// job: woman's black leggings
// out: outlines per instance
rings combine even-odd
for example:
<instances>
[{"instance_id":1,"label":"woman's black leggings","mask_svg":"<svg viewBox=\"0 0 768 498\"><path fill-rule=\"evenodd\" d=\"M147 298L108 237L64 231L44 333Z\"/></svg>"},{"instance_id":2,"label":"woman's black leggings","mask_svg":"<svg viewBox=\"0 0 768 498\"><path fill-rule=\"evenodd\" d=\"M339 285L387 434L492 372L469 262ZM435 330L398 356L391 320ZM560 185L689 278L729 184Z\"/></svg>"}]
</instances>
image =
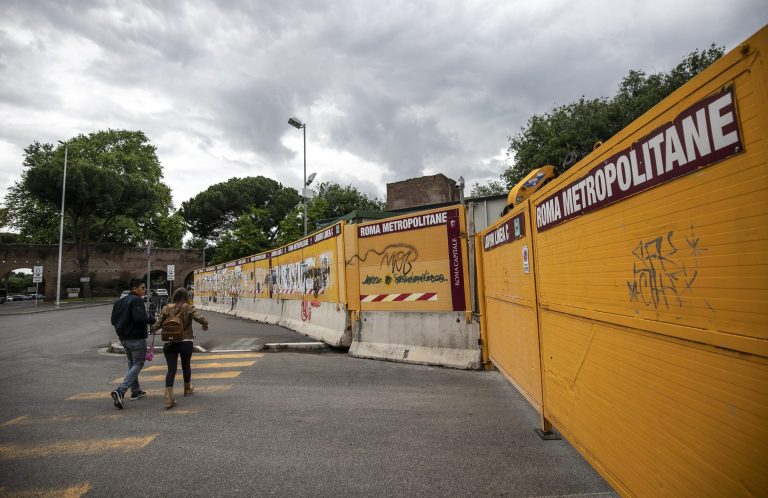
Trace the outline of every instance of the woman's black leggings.
<instances>
[{"instance_id":1,"label":"woman's black leggings","mask_svg":"<svg viewBox=\"0 0 768 498\"><path fill-rule=\"evenodd\" d=\"M181 362L183 373L184 382L187 383L191 381L191 359L193 351L193 341L181 341L179 342L173 342L165 343L163 347L163 351L167 364L168 370L166 375L165 384L166 387L173 387L178 367L178 357L181 356Z\"/></svg>"}]
</instances>

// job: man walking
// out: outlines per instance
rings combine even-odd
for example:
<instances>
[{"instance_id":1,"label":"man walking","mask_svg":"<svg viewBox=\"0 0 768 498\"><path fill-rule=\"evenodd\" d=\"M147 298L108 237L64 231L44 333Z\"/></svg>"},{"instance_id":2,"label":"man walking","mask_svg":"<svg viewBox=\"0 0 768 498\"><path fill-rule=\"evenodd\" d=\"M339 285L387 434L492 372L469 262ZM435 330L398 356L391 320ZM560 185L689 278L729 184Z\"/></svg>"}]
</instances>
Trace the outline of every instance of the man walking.
<instances>
[{"instance_id":1,"label":"man walking","mask_svg":"<svg viewBox=\"0 0 768 498\"><path fill-rule=\"evenodd\" d=\"M153 324L156 320L146 313L143 298L146 292L146 285L141 279L130 279L130 294L118 300L113 307L111 321L116 330L128 360L129 369L122 382L111 394L115 407L122 410L124 397L129 388L131 389L130 400L139 399L147 395L141 390L138 379L139 372L143 368L147 351L147 335L148 325Z\"/></svg>"}]
</instances>

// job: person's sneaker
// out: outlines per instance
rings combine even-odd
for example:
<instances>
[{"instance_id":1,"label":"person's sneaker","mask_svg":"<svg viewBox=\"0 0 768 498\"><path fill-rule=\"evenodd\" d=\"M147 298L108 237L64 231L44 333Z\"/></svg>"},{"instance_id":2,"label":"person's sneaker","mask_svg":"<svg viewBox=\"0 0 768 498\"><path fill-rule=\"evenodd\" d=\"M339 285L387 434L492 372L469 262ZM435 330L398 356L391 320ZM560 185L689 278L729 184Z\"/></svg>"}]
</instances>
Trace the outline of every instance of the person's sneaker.
<instances>
[{"instance_id":1,"label":"person's sneaker","mask_svg":"<svg viewBox=\"0 0 768 498\"><path fill-rule=\"evenodd\" d=\"M140 391L131 393L130 400L135 400L140 399L146 396L147 394L145 391L141 390Z\"/></svg>"},{"instance_id":2,"label":"person's sneaker","mask_svg":"<svg viewBox=\"0 0 768 498\"><path fill-rule=\"evenodd\" d=\"M119 390L111 391L111 395L113 400L114 406L118 408L119 409L123 409L123 397L122 392L121 394Z\"/></svg>"}]
</instances>

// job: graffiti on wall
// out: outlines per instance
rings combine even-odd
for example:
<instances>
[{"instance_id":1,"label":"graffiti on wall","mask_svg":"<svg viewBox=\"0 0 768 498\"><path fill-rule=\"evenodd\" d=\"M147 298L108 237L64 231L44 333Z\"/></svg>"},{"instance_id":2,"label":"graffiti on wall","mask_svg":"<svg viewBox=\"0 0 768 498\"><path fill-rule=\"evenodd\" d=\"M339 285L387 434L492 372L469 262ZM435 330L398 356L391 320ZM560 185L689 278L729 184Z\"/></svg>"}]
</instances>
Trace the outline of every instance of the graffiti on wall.
<instances>
[{"instance_id":1,"label":"graffiti on wall","mask_svg":"<svg viewBox=\"0 0 768 498\"><path fill-rule=\"evenodd\" d=\"M298 294L319 296L326 293L331 283L332 252L321 253L318 257L307 257L302 261L280 265L272 268L272 294Z\"/></svg>"},{"instance_id":2,"label":"graffiti on wall","mask_svg":"<svg viewBox=\"0 0 768 498\"><path fill-rule=\"evenodd\" d=\"M228 267L198 275L196 279L197 291L204 303L229 304L234 308L238 300L244 296L267 297L262 294L269 292L270 297L289 294L312 295L316 297L325 294L332 283L332 252L325 252L316 257L308 257L302 261L275 266L270 269L260 267L248 272L244 271L241 266Z\"/></svg>"},{"instance_id":3,"label":"graffiti on wall","mask_svg":"<svg viewBox=\"0 0 768 498\"><path fill-rule=\"evenodd\" d=\"M362 257L354 256L346 264L351 264L356 258L364 263L372 253L380 258L379 263L379 269L386 272L383 276L366 274L361 281L361 285L396 284L410 284L444 282L448 281L444 274L434 274L428 271L417 274L413 273L413 265L418 259L419 252L415 246L408 244L392 244L387 246L381 251L374 249L369 249Z\"/></svg>"},{"instance_id":4,"label":"graffiti on wall","mask_svg":"<svg viewBox=\"0 0 768 498\"><path fill-rule=\"evenodd\" d=\"M200 293L204 301L220 304L229 304L233 307L235 306L238 298L245 290L249 288L249 274L243 270L241 266L233 266L219 269L213 272L202 274L200 280L196 279L196 292Z\"/></svg>"},{"instance_id":5,"label":"graffiti on wall","mask_svg":"<svg viewBox=\"0 0 768 498\"><path fill-rule=\"evenodd\" d=\"M310 321L312 316L312 307L317 308L321 306L320 302L316 300L307 301L303 300L301 303L301 315L302 321Z\"/></svg>"},{"instance_id":6,"label":"graffiti on wall","mask_svg":"<svg viewBox=\"0 0 768 498\"><path fill-rule=\"evenodd\" d=\"M699 277L698 264L698 257L708 250L702 246L700 239L695 233L695 229L691 225L689 233L681 236L672 231L654 238L639 241L632 251L633 259L632 279L626 281L630 302L642 304L647 308L657 311L668 310L672 307L684 307L686 297L693 296L696 283ZM705 300L708 309L713 310L712 306Z\"/></svg>"},{"instance_id":7,"label":"graffiti on wall","mask_svg":"<svg viewBox=\"0 0 768 498\"><path fill-rule=\"evenodd\" d=\"M357 259L361 262L366 262L368 258L372 253L380 258L379 268L386 266L391 269L392 273L400 273L405 275L409 274L412 269L412 263L418 259L418 251L415 246L407 244L390 244L381 251L374 249L369 249L362 257L356 254L345 263L351 266Z\"/></svg>"}]
</instances>

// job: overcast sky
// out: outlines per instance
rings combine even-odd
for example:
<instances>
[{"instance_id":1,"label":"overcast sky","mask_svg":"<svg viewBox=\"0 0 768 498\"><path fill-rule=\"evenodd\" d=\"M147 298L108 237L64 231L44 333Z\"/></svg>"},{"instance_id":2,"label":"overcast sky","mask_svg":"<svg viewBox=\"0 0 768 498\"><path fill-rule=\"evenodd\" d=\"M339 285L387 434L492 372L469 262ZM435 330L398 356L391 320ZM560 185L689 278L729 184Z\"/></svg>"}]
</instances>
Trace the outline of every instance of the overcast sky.
<instances>
[{"instance_id":1,"label":"overcast sky","mask_svg":"<svg viewBox=\"0 0 768 498\"><path fill-rule=\"evenodd\" d=\"M230 178L263 175L299 190L303 178L302 133L286 123L292 115L307 123L307 173L317 172L317 180L349 184L384 199L387 182L440 173L454 179L465 176L468 194L472 183L496 179L507 164L507 137L520 131L531 115L586 97L614 96L619 81L632 68L650 73L669 70L691 51L715 44L731 49L768 22L768 0L524 1L274 1L82 1L0 0L0 199L21 173L24 147L36 141L53 143L105 128L143 130L155 146L176 206L212 185Z\"/></svg>"}]
</instances>

